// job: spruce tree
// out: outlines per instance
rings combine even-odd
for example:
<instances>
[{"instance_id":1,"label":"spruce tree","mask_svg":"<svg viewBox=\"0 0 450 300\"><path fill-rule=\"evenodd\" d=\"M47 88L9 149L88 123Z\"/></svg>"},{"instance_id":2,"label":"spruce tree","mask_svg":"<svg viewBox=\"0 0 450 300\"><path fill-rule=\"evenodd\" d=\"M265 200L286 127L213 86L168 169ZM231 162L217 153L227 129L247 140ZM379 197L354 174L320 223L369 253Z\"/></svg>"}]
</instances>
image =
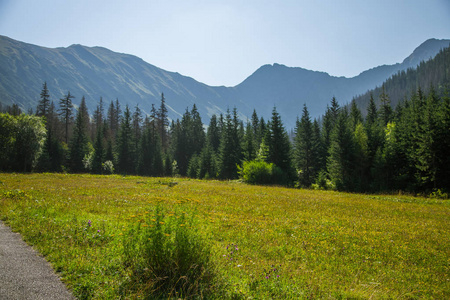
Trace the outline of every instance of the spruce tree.
<instances>
[{"instance_id":1,"label":"spruce tree","mask_svg":"<svg viewBox=\"0 0 450 300\"><path fill-rule=\"evenodd\" d=\"M218 151L220 143L220 138L221 138L216 115L213 115L210 120L210 122L207 131L207 144L211 145L211 149L215 154Z\"/></svg>"},{"instance_id":2,"label":"spruce tree","mask_svg":"<svg viewBox=\"0 0 450 300\"><path fill-rule=\"evenodd\" d=\"M249 161L253 161L256 157L255 142L254 135L254 131L250 122L247 122L247 124L243 142L243 154L244 160Z\"/></svg>"},{"instance_id":3,"label":"spruce tree","mask_svg":"<svg viewBox=\"0 0 450 300\"><path fill-rule=\"evenodd\" d=\"M204 146L206 137L204 132L203 125L200 115L195 104L194 104L191 110L190 115L192 119L189 130L189 135L188 140L190 141L188 142L192 144L192 155L196 154L199 155Z\"/></svg>"},{"instance_id":4,"label":"spruce tree","mask_svg":"<svg viewBox=\"0 0 450 300\"><path fill-rule=\"evenodd\" d=\"M357 126L357 125L363 122L363 120L361 112L357 106L356 103L355 99L353 99L351 103L350 114L351 126L351 130L354 132Z\"/></svg>"},{"instance_id":5,"label":"spruce tree","mask_svg":"<svg viewBox=\"0 0 450 300\"><path fill-rule=\"evenodd\" d=\"M134 140L133 133L131 113L127 104L124 113L118 134L117 147L118 165L117 163L118 172L124 174L133 174L135 171L135 161L134 157L135 153L134 144L135 146Z\"/></svg>"},{"instance_id":6,"label":"spruce tree","mask_svg":"<svg viewBox=\"0 0 450 300\"><path fill-rule=\"evenodd\" d=\"M329 156L327 162L327 166L330 177L338 190L345 190L349 191L353 190L354 184L353 180L354 170L354 145L353 136L348 123L348 114L345 109L340 112L331 136L331 141L329 151Z\"/></svg>"},{"instance_id":7,"label":"spruce tree","mask_svg":"<svg viewBox=\"0 0 450 300\"><path fill-rule=\"evenodd\" d=\"M42 116L47 117L49 112L50 104L50 98L49 91L47 87L47 83L45 82L44 82L42 90L40 94L40 98L39 103L36 110L36 115L38 116Z\"/></svg>"},{"instance_id":8,"label":"spruce tree","mask_svg":"<svg viewBox=\"0 0 450 300\"><path fill-rule=\"evenodd\" d=\"M369 161L368 138L366 132L362 123L358 123L355 128L353 132L354 146L354 180L353 178L355 190L362 192L368 190L370 168Z\"/></svg>"},{"instance_id":9,"label":"spruce tree","mask_svg":"<svg viewBox=\"0 0 450 300\"><path fill-rule=\"evenodd\" d=\"M286 176L286 183L288 184L295 179L295 172L292 166L291 159L290 146L290 142L286 131L282 123L281 117L274 106L272 113L271 123L268 126L268 137L266 141L268 146L269 153L268 154L268 162L274 164L282 170Z\"/></svg>"},{"instance_id":10,"label":"spruce tree","mask_svg":"<svg viewBox=\"0 0 450 300\"><path fill-rule=\"evenodd\" d=\"M87 112L87 108L85 102L85 98L83 97L79 108L76 117L75 124L72 135L70 143L69 152L69 162L70 168L72 172L82 172L84 169L83 160L85 155L89 154L88 124L86 123L89 116Z\"/></svg>"},{"instance_id":11,"label":"spruce tree","mask_svg":"<svg viewBox=\"0 0 450 300\"><path fill-rule=\"evenodd\" d=\"M437 129L437 140L439 143L436 148L437 148L437 162L440 166L437 171L436 178L436 186L445 190L446 191L450 192L450 149L450 98L447 91L446 91L441 101L438 117L439 122L438 123L439 125Z\"/></svg>"},{"instance_id":12,"label":"spruce tree","mask_svg":"<svg viewBox=\"0 0 450 300\"><path fill-rule=\"evenodd\" d=\"M103 165L102 165L105 161L105 151L103 133L102 127L100 126L101 127L97 127L97 132L95 140L94 149L94 155L92 161L92 172L96 174L102 174L103 172Z\"/></svg>"},{"instance_id":13,"label":"spruce tree","mask_svg":"<svg viewBox=\"0 0 450 300\"><path fill-rule=\"evenodd\" d=\"M315 175L315 171L313 167L315 161L318 157L316 150L313 146L313 129L311 121L308 110L306 104L304 104L301 120L297 119L295 132L294 145L294 157L295 165L298 171L299 177L298 176L299 185L303 187L309 187L314 181Z\"/></svg>"},{"instance_id":14,"label":"spruce tree","mask_svg":"<svg viewBox=\"0 0 450 300\"><path fill-rule=\"evenodd\" d=\"M65 130L64 131L64 139L66 143L67 144L68 144L69 136L69 126L71 122L72 110L73 109L72 100L75 97L69 93L71 92L69 90L68 94L61 98L59 103L60 104L59 113L59 114L63 121Z\"/></svg>"},{"instance_id":15,"label":"spruce tree","mask_svg":"<svg viewBox=\"0 0 450 300\"><path fill-rule=\"evenodd\" d=\"M99 103L96 108L93 115L93 121L91 133L91 139L93 142L96 138L97 133L98 129L103 127L104 118L103 114L103 110L104 110L102 97L100 97L100 99Z\"/></svg>"},{"instance_id":16,"label":"spruce tree","mask_svg":"<svg viewBox=\"0 0 450 300\"><path fill-rule=\"evenodd\" d=\"M203 178L209 179L212 178L216 178L217 174L217 169L216 156L210 144L206 144L206 145L201 152L199 158L199 163L198 178L204 179Z\"/></svg>"},{"instance_id":17,"label":"spruce tree","mask_svg":"<svg viewBox=\"0 0 450 300\"><path fill-rule=\"evenodd\" d=\"M158 133L160 137L163 150L166 151L168 147L168 135L167 131L169 123L168 116L168 112L167 108L165 104L165 98L163 92L161 95L161 101L160 106L156 114L157 119L157 123Z\"/></svg>"},{"instance_id":18,"label":"spruce tree","mask_svg":"<svg viewBox=\"0 0 450 300\"><path fill-rule=\"evenodd\" d=\"M142 117L142 113L138 105L136 105L135 110L132 117L132 122L134 141L135 143L134 148L137 149L139 148L139 142L141 138L141 127L143 119Z\"/></svg>"},{"instance_id":19,"label":"spruce tree","mask_svg":"<svg viewBox=\"0 0 450 300\"><path fill-rule=\"evenodd\" d=\"M392 114L392 110L391 103L389 96L386 94L384 84L382 86L382 91L380 97L381 106L380 109L380 115L381 121L383 126L386 126L389 121L391 121Z\"/></svg>"},{"instance_id":20,"label":"spruce tree","mask_svg":"<svg viewBox=\"0 0 450 300\"><path fill-rule=\"evenodd\" d=\"M219 153L219 174L220 178L225 179L234 179L238 177L238 171L237 167L241 162L242 152L239 139L238 138L238 131L237 112L236 107L233 111L233 119L229 110L228 110L225 117L220 146Z\"/></svg>"}]
</instances>

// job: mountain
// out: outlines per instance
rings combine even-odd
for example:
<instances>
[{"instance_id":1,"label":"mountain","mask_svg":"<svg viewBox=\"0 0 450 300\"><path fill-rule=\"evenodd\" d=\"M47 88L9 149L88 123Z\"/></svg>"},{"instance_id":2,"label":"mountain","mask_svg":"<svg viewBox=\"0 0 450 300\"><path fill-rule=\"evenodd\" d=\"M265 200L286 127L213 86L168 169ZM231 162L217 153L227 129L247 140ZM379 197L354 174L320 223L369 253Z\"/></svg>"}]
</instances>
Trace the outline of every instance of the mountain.
<instances>
[{"instance_id":1,"label":"mountain","mask_svg":"<svg viewBox=\"0 0 450 300\"><path fill-rule=\"evenodd\" d=\"M377 87L369 91L362 95L355 97L354 99L359 108L365 113L370 99L371 93L376 103L380 106L380 96L384 86L384 91L389 97L392 106L396 107L399 103L405 99L410 99L413 93L417 92L419 86L426 95L432 86L437 95L444 95L450 87L450 48L440 49L438 54L433 58L425 62L423 61L415 68L410 68L406 71L402 70L395 74L384 82L381 87Z\"/></svg>"},{"instance_id":2,"label":"mountain","mask_svg":"<svg viewBox=\"0 0 450 300\"><path fill-rule=\"evenodd\" d=\"M43 82L47 82L51 97L55 103L69 91L75 96L74 103L78 105L83 95L92 114L101 96L107 105L117 98L123 106L128 105L133 109L137 104L144 112L149 113L152 104L159 105L162 93L164 93L170 118L178 118L195 103L205 124L212 114L225 113L227 109L237 108L242 119L250 118L254 108L266 119L270 118L272 109L276 106L287 128L293 128L304 103L308 105L311 115L316 118L321 115L334 95L341 104L348 103L354 96L362 94L378 85L397 72L413 67L422 61L433 57L439 50L448 46L450 41L432 39L425 42L400 64L380 66L366 71L352 78L335 77L323 72L312 71L301 68L293 68L277 64L263 66L236 87L211 87L181 74L166 71L148 63L135 56L114 52L105 48L75 45L65 48L46 48L17 41L0 35L0 102L4 105L17 104L25 109L36 108Z\"/></svg>"}]
</instances>

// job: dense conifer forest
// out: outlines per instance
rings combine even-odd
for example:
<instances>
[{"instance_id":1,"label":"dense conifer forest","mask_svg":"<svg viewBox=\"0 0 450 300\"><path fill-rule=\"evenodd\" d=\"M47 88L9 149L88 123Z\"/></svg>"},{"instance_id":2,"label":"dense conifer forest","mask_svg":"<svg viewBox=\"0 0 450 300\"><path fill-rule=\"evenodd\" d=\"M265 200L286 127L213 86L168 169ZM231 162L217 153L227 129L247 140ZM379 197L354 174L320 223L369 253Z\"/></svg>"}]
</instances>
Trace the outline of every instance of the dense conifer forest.
<instances>
[{"instance_id":1,"label":"dense conifer forest","mask_svg":"<svg viewBox=\"0 0 450 300\"><path fill-rule=\"evenodd\" d=\"M40 100L35 112L23 114L17 106L1 108L0 127L0 171L73 172L89 172L99 174L135 174L147 176L186 176L194 178L241 179L249 183L270 184L360 192L403 191L425 193L444 193L450 189L450 98L445 88L449 75L448 59L450 50L446 49L429 62L422 64L417 71L410 71L395 76L387 81L388 90L396 95L402 90L413 88L412 92L404 95L394 108L384 86L372 93L364 111L360 110L355 99L350 105L342 106L333 97L321 120L311 119L306 105L299 108L299 115L293 135L289 136L275 106L270 119L265 120L254 111L250 120L239 120L237 109L228 110L225 115L213 115L208 124L204 124L195 105L186 109L181 119L169 121L164 93L158 106L153 105L150 115L144 115L139 107L122 107L118 99L107 103L100 99L95 111L90 115L83 97L79 107L75 108L72 103L73 96L69 92L56 103L50 100L47 84L43 84ZM435 89L430 80L425 93L420 84L421 70L438 70L425 72L430 77L443 78Z\"/></svg>"}]
</instances>

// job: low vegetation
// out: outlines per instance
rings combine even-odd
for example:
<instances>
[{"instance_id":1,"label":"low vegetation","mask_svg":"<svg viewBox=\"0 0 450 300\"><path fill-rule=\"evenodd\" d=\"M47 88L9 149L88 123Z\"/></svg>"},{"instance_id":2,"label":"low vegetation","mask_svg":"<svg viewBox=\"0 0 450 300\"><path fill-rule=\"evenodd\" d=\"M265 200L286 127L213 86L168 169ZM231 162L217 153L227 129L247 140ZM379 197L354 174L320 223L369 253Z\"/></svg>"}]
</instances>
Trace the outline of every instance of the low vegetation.
<instances>
[{"instance_id":1,"label":"low vegetation","mask_svg":"<svg viewBox=\"0 0 450 300\"><path fill-rule=\"evenodd\" d=\"M418 198L404 195L368 195L247 185L237 182L200 181L194 179L53 174L0 174L0 218L45 256L79 299L147 298L226 299L340 299L344 298L361 299L450 299L450 228L450 202L446 200Z\"/></svg>"}]
</instances>

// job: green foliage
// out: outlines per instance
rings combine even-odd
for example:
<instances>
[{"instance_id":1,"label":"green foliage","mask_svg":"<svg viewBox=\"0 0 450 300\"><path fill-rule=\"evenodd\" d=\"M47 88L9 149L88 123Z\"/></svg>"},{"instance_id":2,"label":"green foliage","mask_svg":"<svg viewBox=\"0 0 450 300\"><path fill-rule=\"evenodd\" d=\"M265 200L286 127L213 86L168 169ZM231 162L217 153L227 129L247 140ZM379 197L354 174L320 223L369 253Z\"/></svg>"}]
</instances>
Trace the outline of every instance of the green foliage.
<instances>
[{"instance_id":1,"label":"green foliage","mask_svg":"<svg viewBox=\"0 0 450 300\"><path fill-rule=\"evenodd\" d=\"M106 299L337 299L401 298L410 293L421 299L448 299L450 275L446 267L448 261L450 209L448 200L413 197L409 195L370 195L249 185L236 182L204 181L179 178L176 182L168 179L128 176L106 176L79 174L4 174L0 179L0 215L2 220L49 260L55 269L77 298ZM207 259L204 276L195 285L194 272L181 274L176 253L183 253L182 248L197 256L182 255L185 262L194 261L196 265ZM166 266L158 276L146 262L160 260L162 255L168 259L155 266ZM164 285L181 279L181 291L176 287L163 292ZM189 243L179 242L178 229L186 229ZM198 243L205 246L205 252L196 252ZM361 283L372 282L377 284L355 284L355 277ZM448 192L435 190L437 196ZM195 287L186 292L190 283ZM194 292L198 285L200 293Z\"/></svg>"},{"instance_id":2,"label":"green foliage","mask_svg":"<svg viewBox=\"0 0 450 300\"><path fill-rule=\"evenodd\" d=\"M207 179L216 178L218 173L217 168L216 154L215 154L211 148L208 143L203 149L199 157L199 161L198 178L203 179L203 178Z\"/></svg>"},{"instance_id":3,"label":"green foliage","mask_svg":"<svg viewBox=\"0 0 450 300\"><path fill-rule=\"evenodd\" d=\"M327 164L327 168L329 172L330 178L338 190L352 190L354 187L354 179L353 175L354 169L354 139L348 123L348 113L344 110L339 113L337 121L331 136L331 142Z\"/></svg>"},{"instance_id":4,"label":"green foliage","mask_svg":"<svg viewBox=\"0 0 450 300\"><path fill-rule=\"evenodd\" d=\"M60 108L59 109L59 114L61 118L64 125L64 140L67 145L69 141L69 126L71 122L72 112L73 108L72 99L76 97L70 94L70 91L68 91L67 95L60 99L59 104Z\"/></svg>"},{"instance_id":5,"label":"green foliage","mask_svg":"<svg viewBox=\"0 0 450 300\"><path fill-rule=\"evenodd\" d=\"M319 131L314 129L313 124L310 119L309 113L306 105L304 105L302 117L300 121L297 121L296 132L294 140L294 162L299 175L298 180L299 186L306 187L310 187L317 176L320 166L320 135Z\"/></svg>"},{"instance_id":6,"label":"green foliage","mask_svg":"<svg viewBox=\"0 0 450 300\"><path fill-rule=\"evenodd\" d=\"M189 163L187 173L186 175L191 178L196 178L198 177L200 161L199 156L195 155L190 159Z\"/></svg>"},{"instance_id":7,"label":"green foliage","mask_svg":"<svg viewBox=\"0 0 450 300\"><path fill-rule=\"evenodd\" d=\"M313 185L312 183L312 188L318 190L335 190L336 188L335 184L329 179L327 174L323 171L319 173L315 183Z\"/></svg>"},{"instance_id":8,"label":"green foliage","mask_svg":"<svg viewBox=\"0 0 450 300\"><path fill-rule=\"evenodd\" d=\"M127 105L123 117L121 124L118 136L117 148L118 160L117 168L119 173L126 174L131 174L135 173L135 158L134 137L132 129L131 118L131 114Z\"/></svg>"},{"instance_id":9,"label":"green foliage","mask_svg":"<svg viewBox=\"0 0 450 300\"><path fill-rule=\"evenodd\" d=\"M44 145L46 137L46 130L43 118L35 116L22 114L17 116L12 116L8 114L0 114L0 170L7 171L15 171L24 172L31 171L36 165Z\"/></svg>"},{"instance_id":10,"label":"green foliage","mask_svg":"<svg viewBox=\"0 0 450 300\"><path fill-rule=\"evenodd\" d=\"M242 167L238 165L238 172L242 181L246 183L253 184L259 184L263 185L268 184L280 184L285 185L289 183L287 175L278 167L272 163L268 163L264 161L258 160L251 161L244 161Z\"/></svg>"},{"instance_id":11,"label":"green foliage","mask_svg":"<svg viewBox=\"0 0 450 300\"><path fill-rule=\"evenodd\" d=\"M88 134L89 120L88 122L89 117L86 106L85 102L85 98L83 96L80 107L77 113L75 124L70 142L69 151L69 162L70 168L72 172L80 172L84 171L83 164L84 158L87 156L91 156L91 159L88 168L89 171L92 166L92 159L93 155L90 151Z\"/></svg>"},{"instance_id":12,"label":"green foliage","mask_svg":"<svg viewBox=\"0 0 450 300\"><path fill-rule=\"evenodd\" d=\"M238 171L237 166L241 163L242 155L241 144L239 139L238 130L238 124L237 111L235 108L233 111L233 117L229 111L228 111L226 115L220 144L219 153L219 177L223 179L235 179L238 175Z\"/></svg>"},{"instance_id":13,"label":"green foliage","mask_svg":"<svg viewBox=\"0 0 450 300\"><path fill-rule=\"evenodd\" d=\"M210 247L199 235L195 229L195 220L193 216L188 217L185 212L175 212L170 214L163 210L158 204L154 209L154 213L131 228L123 238L123 263L124 267L131 270L131 275L128 281L123 282L119 293L125 298L130 291L140 290L141 295L148 299L155 299L164 297L189 298L206 296L213 281L214 277L213 269L210 260Z\"/></svg>"}]
</instances>

